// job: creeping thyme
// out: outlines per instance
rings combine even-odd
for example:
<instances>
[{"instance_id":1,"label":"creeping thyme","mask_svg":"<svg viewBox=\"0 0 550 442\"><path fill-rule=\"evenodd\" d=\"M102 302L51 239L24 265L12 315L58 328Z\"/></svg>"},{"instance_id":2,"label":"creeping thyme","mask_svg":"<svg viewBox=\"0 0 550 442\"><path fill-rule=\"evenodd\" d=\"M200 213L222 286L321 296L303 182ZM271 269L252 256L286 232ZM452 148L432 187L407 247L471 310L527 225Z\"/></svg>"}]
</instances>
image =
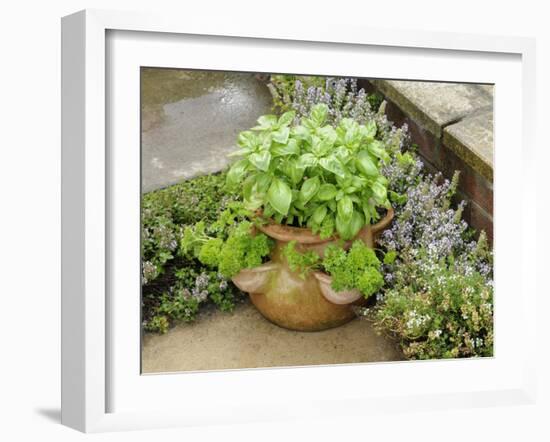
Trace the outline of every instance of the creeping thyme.
<instances>
[{"instance_id":1,"label":"creeping thyme","mask_svg":"<svg viewBox=\"0 0 550 442\"><path fill-rule=\"evenodd\" d=\"M451 358L478 356L491 356L493 352L493 292L492 281L468 265L464 260L444 259L435 262L428 259L426 250L422 249L418 252L419 257L395 268L393 286L386 292L382 303L374 310L374 321L379 330L388 330L397 337L406 356L413 359Z\"/></svg>"},{"instance_id":2,"label":"creeping thyme","mask_svg":"<svg viewBox=\"0 0 550 442\"><path fill-rule=\"evenodd\" d=\"M205 228L233 206L237 196L225 187L226 173L220 173L194 178L164 189L145 194L142 198L142 313L144 330L163 333L176 322L194 320L201 308L208 304L214 304L220 309L226 311L231 310L242 294L223 277L219 280L208 266L195 259L190 260L182 259L180 247L186 228L202 220ZM202 260L208 261L206 249Z\"/></svg>"},{"instance_id":3,"label":"creeping thyme","mask_svg":"<svg viewBox=\"0 0 550 442\"><path fill-rule=\"evenodd\" d=\"M207 223L213 222L222 211L236 199L236 195L225 188L226 173L220 173L203 176L188 180L167 188L147 193L142 198L141 220L142 242L142 282L144 286L153 282L161 275L178 254L178 238L182 229L186 226L202 220Z\"/></svg>"}]
</instances>

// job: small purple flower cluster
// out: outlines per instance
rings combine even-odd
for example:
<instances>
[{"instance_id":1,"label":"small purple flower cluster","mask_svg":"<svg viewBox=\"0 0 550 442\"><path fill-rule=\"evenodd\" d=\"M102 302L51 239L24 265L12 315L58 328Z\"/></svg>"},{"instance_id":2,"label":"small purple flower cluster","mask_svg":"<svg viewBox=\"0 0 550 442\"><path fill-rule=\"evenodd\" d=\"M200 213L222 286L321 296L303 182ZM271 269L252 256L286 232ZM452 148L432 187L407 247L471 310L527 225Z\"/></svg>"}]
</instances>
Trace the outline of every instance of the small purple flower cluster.
<instances>
[{"instance_id":1,"label":"small purple flower cluster","mask_svg":"<svg viewBox=\"0 0 550 442\"><path fill-rule=\"evenodd\" d=\"M369 102L367 93L363 89L357 90L357 79L345 78L338 79L327 76L324 87L319 87L311 86L306 90L300 80L296 80L292 107L296 112L296 119L297 123L302 117L309 115L313 106L320 103L326 104L329 109L328 123L338 125L341 119L346 118L352 118L361 124L371 120L376 119L377 113L373 111Z\"/></svg>"},{"instance_id":2,"label":"small purple flower cluster","mask_svg":"<svg viewBox=\"0 0 550 442\"><path fill-rule=\"evenodd\" d=\"M412 185L412 176L401 176L400 180L409 186L405 194L407 199L404 205L396 207L395 221L390 229L384 230L379 241L381 245L389 251L396 251L400 262L421 261L420 265L426 267L423 271L428 271L441 259L453 257L457 267L466 274L471 274L476 270L489 280L492 278L492 266L484 233L477 242L467 239L468 224L462 219L462 212L466 203L461 201L456 209L451 207L451 199L455 192L458 181L458 173L451 181L442 179L441 173L420 178L417 184ZM394 266L386 266L386 282L392 283ZM394 174L400 176L398 172Z\"/></svg>"},{"instance_id":3,"label":"small purple flower cluster","mask_svg":"<svg viewBox=\"0 0 550 442\"><path fill-rule=\"evenodd\" d=\"M153 280L158 276L159 271L157 266L155 265L150 261L143 261L142 264L142 284L144 285Z\"/></svg>"},{"instance_id":4,"label":"small purple flower cluster","mask_svg":"<svg viewBox=\"0 0 550 442\"><path fill-rule=\"evenodd\" d=\"M357 79L351 78L337 78L327 77L324 86L310 86L306 89L301 80L296 79L294 86L293 99L290 107L296 112L294 124L299 124L302 118L310 115L312 107L320 103L326 104L328 108L328 116L327 123L336 126L343 118L351 118L360 124L364 124L370 121L375 121L377 126L377 138L384 143L385 149L394 154L404 150L408 147L410 140L406 123L400 128L395 127L393 123L386 118L385 111L385 102L383 102L378 111L373 110L368 99L368 95L363 88L358 90Z\"/></svg>"},{"instance_id":5,"label":"small purple flower cluster","mask_svg":"<svg viewBox=\"0 0 550 442\"><path fill-rule=\"evenodd\" d=\"M191 295L195 298L200 302L205 301L208 297L209 292L208 291L208 287L210 282L210 278L207 274L203 272L197 277L195 281L195 286L191 290Z\"/></svg>"},{"instance_id":6,"label":"small purple flower cluster","mask_svg":"<svg viewBox=\"0 0 550 442\"><path fill-rule=\"evenodd\" d=\"M398 194L405 194L408 190L417 185L423 171L424 165L418 157L409 154L405 157L400 153L401 148L400 146L397 154L392 155L391 161L381 167L381 172L388 180L388 189ZM409 158L405 160L402 158Z\"/></svg>"},{"instance_id":7,"label":"small purple flower cluster","mask_svg":"<svg viewBox=\"0 0 550 442\"><path fill-rule=\"evenodd\" d=\"M182 289L182 294L185 300L193 298L200 303L206 301L212 293L210 292L218 290L222 293L230 289L227 278L219 273L216 274L203 272L195 278L194 283L191 287L186 287ZM217 287L211 285L215 280L217 284Z\"/></svg>"},{"instance_id":8,"label":"small purple flower cluster","mask_svg":"<svg viewBox=\"0 0 550 442\"><path fill-rule=\"evenodd\" d=\"M403 206L398 208L396 214L397 222L382 234L381 244L388 249L400 253L414 249L425 248L431 258L438 259L447 256L454 250L462 250L464 246L463 236L468 224L461 220L456 220L455 210L449 208L449 195L451 191L451 181L445 180L441 185L436 182L442 178L437 175L428 177L415 186L411 186L406 190L407 201ZM460 203L459 210L461 210L464 203Z\"/></svg>"}]
</instances>

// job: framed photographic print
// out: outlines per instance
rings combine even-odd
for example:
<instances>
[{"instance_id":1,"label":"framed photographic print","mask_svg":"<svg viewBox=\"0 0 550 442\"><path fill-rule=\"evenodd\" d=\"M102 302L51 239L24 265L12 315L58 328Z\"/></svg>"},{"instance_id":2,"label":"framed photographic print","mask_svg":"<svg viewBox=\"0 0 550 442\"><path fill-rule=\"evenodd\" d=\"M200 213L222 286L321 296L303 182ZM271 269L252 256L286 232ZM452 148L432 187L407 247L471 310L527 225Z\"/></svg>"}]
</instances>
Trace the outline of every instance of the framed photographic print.
<instances>
[{"instance_id":1,"label":"framed photographic print","mask_svg":"<svg viewBox=\"0 0 550 442\"><path fill-rule=\"evenodd\" d=\"M170 17L88 10L63 18L63 233L62 422L83 432L359 414L372 412L532 402L534 378L528 334L534 333L534 272L526 263L534 243L525 223L536 193L523 184L533 153L530 100L534 99L534 45L529 39L340 28L255 28L234 22L221 28L200 20L183 24ZM521 244L512 254L507 244Z\"/></svg>"}]
</instances>

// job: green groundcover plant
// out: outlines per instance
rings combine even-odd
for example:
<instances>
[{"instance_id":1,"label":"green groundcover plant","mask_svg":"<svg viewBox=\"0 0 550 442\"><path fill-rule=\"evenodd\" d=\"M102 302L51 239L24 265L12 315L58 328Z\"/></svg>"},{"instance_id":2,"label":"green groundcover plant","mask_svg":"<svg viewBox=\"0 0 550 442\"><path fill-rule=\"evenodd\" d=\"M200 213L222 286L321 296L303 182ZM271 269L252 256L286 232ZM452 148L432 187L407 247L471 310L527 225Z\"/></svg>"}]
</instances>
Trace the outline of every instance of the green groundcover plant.
<instances>
[{"instance_id":1,"label":"green groundcover plant","mask_svg":"<svg viewBox=\"0 0 550 442\"><path fill-rule=\"evenodd\" d=\"M493 300L492 255L485 233L481 232L477 241L472 239L473 233L461 216L466 203L461 202L455 207L452 203L458 184L459 176L456 172L451 181L445 180L439 175L425 175L421 173L421 164L410 154L410 160L393 162L385 171L395 190L402 193L403 198L395 204L395 217L392 226L382 233L379 243L394 259L385 263L383 267L385 290L377 295L378 301L374 307L362 312L372 319L380 332L387 333L396 338L407 357L413 359L434 359L479 356L491 356L493 351Z\"/></svg>"},{"instance_id":2,"label":"green groundcover plant","mask_svg":"<svg viewBox=\"0 0 550 442\"><path fill-rule=\"evenodd\" d=\"M226 173L222 173L207 175L188 180L166 188L144 194L141 201L142 261L142 279L145 286L164 273L167 266L177 254L179 236L186 225L190 225L202 220L206 222L214 222L229 203L236 200L237 194L228 190L225 185Z\"/></svg>"},{"instance_id":3,"label":"green groundcover plant","mask_svg":"<svg viewBox=\"0 0 550 442\"><path fill-rule=\"evenodd\" d=\"M244 157L232 165L227 175L228 185L232 188L242 187L242 194L245 206L249 210L261 209L265 217L272 217L276 222L309 227L323 238L328 238L336 231L342 239L352 239L363 226L380 218L379 208L390 208L387 192L387 180L380 172L381 165L391 159L381 142L375 138L377 131L376 123L372 121L365 125L361 125L351 119L343 119L337 127L326 124L328 108L325 104L314 106L310 118L302 118L300 125L292 125L295 113L287 112L279 117L268 115L258 118L258 126L240 133L238 137L239 148L234 155Z\"/></svg>"},{"instance_id":4,"label":"green groundcover plant","mask_svg":"<svg viewBox=\"0 0 550 442\"><path fill-rule=\"evenodd\" d=\"M181 237L185 228L199 222L210 224L216 221L236 199L236 194L227 190L225 185L226 173L220 173L190 179L170 187L147 193L142 198L142 321L145 331L165 333L173 323L181 321L186 322L193 321L201 308L212 305L223 311L230 311L242 297L242 293L222 275L193 258L188 259L183 257L180 251Z\"/></svg>"},{"instance_id":5,"label":"green groundcover plant","mask_svg":"<svg viewBox=\"0 0 550 442\"><path fill-rule=\"evenodd\" d=\"M402 263L395 268L392 287L385 292L383 301L375 308L374 319L379 330L390 333L398 338L406 357L414 359L432 359L480 356L493 356L493 285L482 274L465 266L451 257L437 261L429 260L425 249L418 250L419 259L414 259Z\"/></svg>"}]
</instances>

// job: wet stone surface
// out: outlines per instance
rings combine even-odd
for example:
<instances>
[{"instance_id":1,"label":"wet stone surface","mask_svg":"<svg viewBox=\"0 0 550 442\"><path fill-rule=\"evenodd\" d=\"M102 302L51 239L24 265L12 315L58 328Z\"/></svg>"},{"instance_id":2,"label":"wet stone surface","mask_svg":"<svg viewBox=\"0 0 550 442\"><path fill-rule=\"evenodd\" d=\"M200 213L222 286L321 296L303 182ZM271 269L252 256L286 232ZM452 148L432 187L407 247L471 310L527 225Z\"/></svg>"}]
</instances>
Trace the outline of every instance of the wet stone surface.
<instances>
[{"instance_id":1,"label":"wet stone surface","mask_svg":"<svg viewBox=\"0 0 550 442\"><path fill-rule=\"evenodd\" d=\"M491 109L493 101L493 87L484 85L434 82L381 80L372 81L379 90L414 120L433 134L436 138L440 138L444 127L457 121L474 112L484 109Z\"/></svg>"},{"instance_id":2,"label":"wet stone surface","mask_svg":"<svg viewBox=\"0 0 550 442\"><path fill-rule=\"evenodd\" d=\"M318 332L296 332L279 327L269 322L247 301L237 306L234 312L228 313L213 311L201 314L195 323L178 325L164 335L146 334L143 344L142 355L142 369L144 373L271 367L335 364L393 361L404 360L403 355L392 341L385 337L377 335L370 323L364 320L356 319L340 327Z\"/></svg>"},{"instance_id":3,"label":"wet stone surface","mask_svg":"<svg viewBox=\"0 0 550 442\"><path fill-rule=\"evenodd\" d=\"M236 138L238 133L253 126L259 116L270 112L271 98L264 79L254 74L194 71L152 68L143 68L141 97L142 123L142 191L146 192L171 185L181 180L208 173L216 172L224 168L230 160L227 156L234 148Z\"/></svg>"},{"instance_id":4,"label":"wet stone surface","mask_svg":"<svg viewBox=\"0 0 550 442\"><path fill-rule=\"evenodd\" d=\"M494 153L493 138L493 114L492 110L488 110L479 112L469 116L458 122L445 128L443 136L443 143L452 149L469 165L487 179L492 181L493 177L493 157Z\"/></svg>"}]
</instances>

